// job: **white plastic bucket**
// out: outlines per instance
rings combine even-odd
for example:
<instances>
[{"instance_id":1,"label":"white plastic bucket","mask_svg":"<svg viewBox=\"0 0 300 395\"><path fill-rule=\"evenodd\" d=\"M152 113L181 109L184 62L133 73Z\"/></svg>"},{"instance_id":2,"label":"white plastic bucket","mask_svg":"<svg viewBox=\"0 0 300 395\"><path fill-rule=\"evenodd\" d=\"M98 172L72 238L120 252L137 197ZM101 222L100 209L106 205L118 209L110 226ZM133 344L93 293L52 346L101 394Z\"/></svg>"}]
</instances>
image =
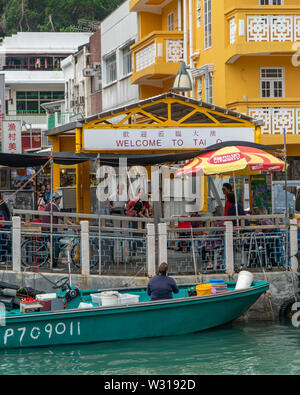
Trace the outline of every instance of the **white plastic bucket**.
<instances>
[{"instance_id":1,"label":"white plastic bucket","mask_svg":"<svg viewBox=\"0 0 300 395\"><path fill-rule=\"evenodd\" d=\"M253 274L247 271L241 271L238 276L238 277L236 285L235 290L241 290L246 289L250 287L253 281Z\"/></svg>"},{"instance_id":2,"label":"white plastic bucket","mask_svg":"<svg viewBox=\"0 0 300 395\"><path fill-rule=\"evenodd\" d=\"M114 305L118 305L118 299L119 293L116 291L104 291L106 292L101 292L101 302L102 306Z\"/></svg>"}]
</instances>

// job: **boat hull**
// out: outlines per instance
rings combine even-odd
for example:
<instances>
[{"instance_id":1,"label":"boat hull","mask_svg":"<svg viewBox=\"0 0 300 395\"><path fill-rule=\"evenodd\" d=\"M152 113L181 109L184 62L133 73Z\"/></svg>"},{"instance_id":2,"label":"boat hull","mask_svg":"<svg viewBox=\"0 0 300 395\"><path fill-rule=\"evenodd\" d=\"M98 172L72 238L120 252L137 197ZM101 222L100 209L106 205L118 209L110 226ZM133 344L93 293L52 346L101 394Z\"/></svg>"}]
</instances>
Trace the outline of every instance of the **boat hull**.
<instances>
[{"instance_id":1,"label":"boat hull","mask_svg":"<svg viewBox=\"0 0 300 395\"><path fill-rule=\"evenodd\" d=\"M146 302L128 306L104 307L82 310L75 309L56 312L42 312L11 317L7 317L5 325L0 327L0 348L21 348L111 341L152 337L180 335L197 332L225 324L237 318L242 314L258 299L260 295L268 289L268 282L258 282L257 286L241 291L233 291L218 295L212 295L197 297L174 299L166 301Z\"/></svg>"}]
</instances>

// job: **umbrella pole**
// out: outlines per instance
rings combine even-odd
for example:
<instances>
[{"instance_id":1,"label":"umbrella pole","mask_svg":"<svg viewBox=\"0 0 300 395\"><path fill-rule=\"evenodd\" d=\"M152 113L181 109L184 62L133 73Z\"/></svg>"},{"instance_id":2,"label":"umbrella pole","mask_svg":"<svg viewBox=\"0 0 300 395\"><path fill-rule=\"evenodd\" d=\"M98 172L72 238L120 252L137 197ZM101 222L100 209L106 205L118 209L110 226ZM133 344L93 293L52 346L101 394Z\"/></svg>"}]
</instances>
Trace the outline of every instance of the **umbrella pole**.
<instances>
[{"instance_id":1,"label":"umbrella pole","mask_svg":"<svg viewBox=\"0 0 300 395\"><path fill-rule=\"evenodd\" d=\"M53 148L51 148L51 152L50 157L51 158L50 163L50 169L51 173L50 178L50 183L51 187L50 188L51 192L50 199L50 270L54 269L53 268L53 206L52 202L53 192Z\"/></svg>"},{"instance_id":2,"label":"umbrella pole","mask_svg":"<svg viewBox=\"0 0 300 395\"><path fill-rule=\"evenodd\" d=\"M234 186L235 202L236 211L236 215L238 218L238 204L237 200L236 185L235 172L233 172L233 178ZM237 226L239 226L239 219L237 218Z\"/></svg>"},{"instance_id":3,"label":"umbrella pole","mask_svg":"<svg viewBox=\"0 0 300 395\"><path fill-rule=\"evenodd\" d=\"M285 221L286 232L285 251L285 263L287 266L289 253L288 248L288 234L289 220L289 216L288 197L288 192L287 187L288 189L287 170L287 155L286 136L286 130L285 128L283 129L284 133L284 153L285 173Z\"/></svg>"}]
</instances>

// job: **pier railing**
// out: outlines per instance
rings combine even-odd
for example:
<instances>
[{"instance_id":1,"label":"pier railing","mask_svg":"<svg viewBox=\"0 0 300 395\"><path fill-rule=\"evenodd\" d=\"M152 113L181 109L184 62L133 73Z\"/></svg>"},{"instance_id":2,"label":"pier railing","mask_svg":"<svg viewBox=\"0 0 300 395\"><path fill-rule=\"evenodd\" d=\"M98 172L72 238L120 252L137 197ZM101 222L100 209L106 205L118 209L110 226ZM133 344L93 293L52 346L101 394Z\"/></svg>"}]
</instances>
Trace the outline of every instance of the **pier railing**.
<instances>
[{"instance_id":1,"label":"pier railing","mask_svg":"<svg viewBox=\"0 0 300 395\"><path fill-rule=\"evenodd\" d=\"M146 275L152 276L156 273L158 265L163 262L168 262L170 275L185 275L199 273L224 273L231 274L242 269L286 269L297 270L298 262L295 256L298 251L298 230L296 220L290 220L286 226L284 215L275 215L232 217L213 217L209 216L160 218L159 223L155 223L153 218L137 218L118 216L75 213L53 213L52 224L44 219L52 215L48 212L21 210L15 210L12 222L0 221L0 268L17 271L31 271L50 272L56 270L75 273L102 275L129 275L133 276ZM53 268L57 260L59 269ZM55 223L58 216L61 223Z\"/></svg>"}]
</instances>

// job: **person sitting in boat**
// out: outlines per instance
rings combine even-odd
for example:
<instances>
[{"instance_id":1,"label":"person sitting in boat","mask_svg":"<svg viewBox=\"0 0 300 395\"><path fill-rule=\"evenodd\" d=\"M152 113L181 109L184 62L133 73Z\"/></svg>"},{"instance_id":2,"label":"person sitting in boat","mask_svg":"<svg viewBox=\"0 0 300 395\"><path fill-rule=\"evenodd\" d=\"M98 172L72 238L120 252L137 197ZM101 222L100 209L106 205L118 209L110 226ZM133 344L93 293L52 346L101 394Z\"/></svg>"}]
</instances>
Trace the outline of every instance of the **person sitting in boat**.
<instances>
[{"instance_id":1,"label":"person sitting in boat","mask_svg":"<svg viewBox=\"0 0 300 395\"><path fill-rule=\"evenodd\" d=\"M172 293L176 294L180 291L174 279L168 276L168 264L164 262L159 265L158 274L150 279L147 290L149 296L151 296L151 301L166 299L172 299Z\"/></svg>"}]
</instances>

